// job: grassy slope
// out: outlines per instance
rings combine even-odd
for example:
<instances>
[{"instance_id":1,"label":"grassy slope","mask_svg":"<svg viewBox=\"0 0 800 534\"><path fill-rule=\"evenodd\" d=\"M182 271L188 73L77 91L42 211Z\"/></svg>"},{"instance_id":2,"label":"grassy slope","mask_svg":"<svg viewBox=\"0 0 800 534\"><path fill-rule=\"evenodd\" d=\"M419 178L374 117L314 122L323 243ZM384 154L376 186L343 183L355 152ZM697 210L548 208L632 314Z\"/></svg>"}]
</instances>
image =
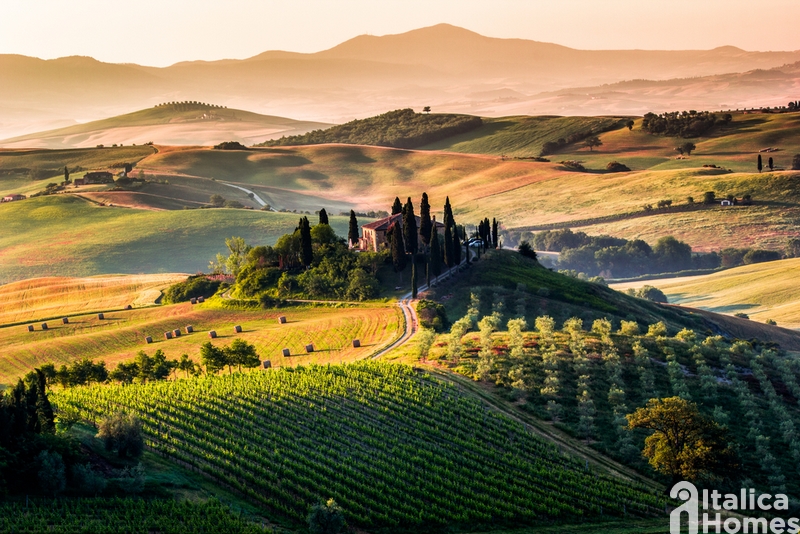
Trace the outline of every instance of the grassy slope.
<instances>
[{"instance_id":1,"label":"grassy slope","mask_svg":"<svg viewBox=\"0 0 800 534\"><path fill-rule=\"evenodd\" d=\"M762 322L770 318L789 328L800 328L800 293L797 282L797 274L800 267L800 259L789 259L779 261L743 266L710 275L685 279L657 280L615 285L616 289L624 290L630 287L640 287L645 284L655 286L665 292L671 303L700 308L714 312L730 314L741 312L748 314L753 320Z\"/></svg>"},{"instance_id":2,"label":"grassy slope","mask_svg":"<svg viewBox=\"0 0 800 534\"><path fill-rule=\"evenodd\" d=\"M165 274L159 275L105 276L82 278L71 278L57 277L29 279L0 286L0 326L25 321L36 321L50 318L115 309L121 309L128 305L137 307L155 304L161 298L162 290L175 283L185 279L185 275Z\"/></svg>"},{"instance_id":3,"label":"grassy slope","mask_svg":"<svg viewBox=\"0 0 800 534\"><path fill-rule=\"evenodd\" d=\"M473 131L448 138L444 140L421 147L428 150L439 150L471 154L481 154L504 155L511 157L523 157L538 156L544 143L562 138L566 139L571 135L604 129L620 123L621 119L608 117L595 117L515 116L513 117L491 118L484 119L484 125Z\"/></svg>"},{"instance_id":4,"label":"grassy slope","mask_svg":"<svg viewBox=\"0 0 800 534\"><path fill-rule=\"evenodd\" d=\"M240 236L253 245L274 243L279 236L292 231L297 225L298 215L227 209L160 211L131 210L122 208L99 207L72 195L56 195L0 205L0 226L5 230L0 237L0 283L40 276L84 276L105 273L121 273L194 272L205 269L216 253L225 251L224 239L233 236ZM331 217L331 224L340 235L346 234L347 218Z\"/></svg>"},{"instance_id":5,"label":"grassy slope","mask_svg":"<svg viewBox=\"0 0 800 534\"><path fill-rule=\"evenodd\" d=\"M365 357L396 338L403 327L402 318L396 306L389 304L366 304L355 307L330 307L310 306L294 307L281 310L241 309L227 309L219 303L209 302L202 305L181 304L106 313L103 321L92 315L72 315L69 324L50 321L48 331L42 331L38 321L32 321L37 329L31 334L24 325L0 327L0 343L4 348L0 361L0 383L7 383L24 374L33 367L50 362L59 365L85 357L104 360L112 370L118 362L133 358L139 350L145 350L149 355L159 348L173 360L185 353L199 363L199 345L209 340L208 331L215 330L219 336L213 344L225 346L238 336L255 345L262 359L271 360L274 366L351 361ZM164 339L164 332L180 328L184 333L181 337L170 340ZM306 355L304 348L306 344L314 344L315 352ZM288 316L288 323L280 326L276 318L282 315ZM352 339L360 339L362 344L358 350L352 347ZM193 325L195 333L187 335L184 329L185 325ZM283 348L290 348L291 356L286 358L280 354ZM234 333L234 325L242 325L243 333ZM145 336L151 336L155 343L147 345Z\"/></svg>"},{"instance_id":6,"label":"grassy slope","mask_svg":"<svg viewBox=\"0 0 800 534\"><path fill-rule=\"evenodd\" d=\"M325 123L295 120L282 117L264 115L236 109L200 109L179 111L168 107L154 107L135 112L49 131L34 133L2 141L5 146L27 147L32 146L52 148L82 146L94 146L98 144L131 143L144 143L150 141L165 144L200 144L210 139L217 143L226 140L238 140L250 143L268 136L292 135L330 126Z\"/></svg>"}]
</instances>

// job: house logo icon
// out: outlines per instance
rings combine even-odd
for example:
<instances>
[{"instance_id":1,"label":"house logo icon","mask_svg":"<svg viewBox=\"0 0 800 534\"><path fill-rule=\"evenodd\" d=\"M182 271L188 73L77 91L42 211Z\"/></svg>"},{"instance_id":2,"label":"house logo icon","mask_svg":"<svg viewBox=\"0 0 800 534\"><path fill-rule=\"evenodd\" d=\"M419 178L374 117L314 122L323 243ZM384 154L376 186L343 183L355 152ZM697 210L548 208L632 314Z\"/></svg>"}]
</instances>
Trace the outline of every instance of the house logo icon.
<instances>
[{"instance_id":1,"label":"house logo icon","mask_svg":"<svg viewBox=\"0 0 800 534\"><path fill-rule=\"evenodd\" d=\"M688 534L698 534L699 506L699 496L697 488L690 482L683 481L674 485L670 492L670 498L683 501L685 502L670 513L670 534L681 534L681 520L684 513L688 514Z\"/></svg>"}]
</instances>

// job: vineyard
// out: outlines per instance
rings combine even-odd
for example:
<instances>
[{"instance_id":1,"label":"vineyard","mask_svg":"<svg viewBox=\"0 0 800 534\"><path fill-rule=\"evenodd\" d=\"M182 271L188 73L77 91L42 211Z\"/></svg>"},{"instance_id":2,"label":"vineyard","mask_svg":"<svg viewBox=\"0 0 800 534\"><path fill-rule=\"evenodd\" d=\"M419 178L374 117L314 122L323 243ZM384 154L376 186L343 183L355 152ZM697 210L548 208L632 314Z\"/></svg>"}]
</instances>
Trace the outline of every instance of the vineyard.
<instances>
[{"instance_id":1,"label":"vineyard","mask_svg":"<svg viewBox=\"0 0 800 534\"><path fill-rule=\"evenodd\" d=\"M83 387L54 392L50 397L60 413L71 413L92 422L122 409L141 416L148 446L158 453L200 471L274 512L302 523L311 504L332 497L342 506L351 526L406 528L452 524L541 524L556 521L575 523L592 518L652 517L664 512L664 496L591 470L585 462L561 453L557 447L536 437L521 424L488 409L476 399L406 366L366 362L348 365L287 368L258 373L211 376L143 385Z\"/></svg>"},{"instance_id":2,"label":"vineyard","mask_svg":"<svg viewBox=\"0 0 800 534\"><path fill-rule=\"evenodd\" d=\"M5 532L71 534L115 534L121 532L132 534L149 534L155 532L162 534L183 534L228 532L246 534L268 532L259 524L253 523L236 515L217 501L210 501L198 504L187 501L126 499L122 498L95 498L67 500L32 502L0 502L0 531Z\"/></svg>"},{"instance_id":3,"label":"vineyard","mask_svg":"<svg viewBox=\"0 0 800 534\"><path fill-rule=\"evenodd\" d=\"M444 363L473 379L490 381L501 387L500 393L530 412L581 439L599 451L653 476L653 472L641 454L647 433L628 431L626 415L645 405L648 399L676 396L697 403L702 413L728 429L729 437L738 451L738 469L725 475L730 481L743 480L766 491L800 495L797 477L800 458L800 360L768 343L728 340L718 336L703 337L686 328L671 337L663 323L652 324L643 332L635 321L621 321L617 330L608 319L595 320L588 333L581 318L568 319L561 328L547 315L535 319L536 334L525 332L526 322L518 318L509 318L506 332L495 333L504 323L498 312L477 321L479 334L467 333L471 321L467 318L458 321L450 335L428 342L426 358Z\"/></svg>"}]
</instances>

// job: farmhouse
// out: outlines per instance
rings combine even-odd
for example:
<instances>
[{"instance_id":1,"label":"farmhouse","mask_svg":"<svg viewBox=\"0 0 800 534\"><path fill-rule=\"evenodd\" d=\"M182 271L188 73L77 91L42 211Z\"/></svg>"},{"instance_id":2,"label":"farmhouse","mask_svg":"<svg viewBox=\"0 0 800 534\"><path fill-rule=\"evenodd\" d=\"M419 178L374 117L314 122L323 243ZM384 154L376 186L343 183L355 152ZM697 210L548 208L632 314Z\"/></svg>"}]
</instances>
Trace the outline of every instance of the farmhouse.
<instances>
[{"instance_id":1,"label":"farmhouse","mask_svg":"<svg viewBox=\"0 0 800 534\"><path fill-rule=\"evenodd\" d=\"M106 184L113 183L114 179L112 173L105 171L95 171L91 172L88 172L84 175L82 184L77 183L79 179L74 180L76 185L101 184Z\"/></svg>"},{"instance_id":2,"label":"farmhouse","mask_svg":"<svg viewBox=\"0 0 800 534\"><path fill-rule=\"evenodd\" d=\"M388 245L386 234L392 224L396 222L401 230L402 228L402 214L395 214L362 226L362 236L359 240L358 248L363 251L371 250L376 252L382 247ZM441 235L444 227L443 223L437 222L434 218L433 222ZM419 216L415 216L417 227L419 229L421 219ZM423 236L420 235L420 241Z\"/></svg>"},{"instance_id":3,"label":"farmhouse","mask_svg":"<svg viewBox=\"0 0 800 534\"><path fill-rule=\"evenodd\" d=\"M6 196L2 198L2 202L11 202L16 201L23 200L27 197L25 195L17 194L12 194Z\"/></svg>"}]
</instances>

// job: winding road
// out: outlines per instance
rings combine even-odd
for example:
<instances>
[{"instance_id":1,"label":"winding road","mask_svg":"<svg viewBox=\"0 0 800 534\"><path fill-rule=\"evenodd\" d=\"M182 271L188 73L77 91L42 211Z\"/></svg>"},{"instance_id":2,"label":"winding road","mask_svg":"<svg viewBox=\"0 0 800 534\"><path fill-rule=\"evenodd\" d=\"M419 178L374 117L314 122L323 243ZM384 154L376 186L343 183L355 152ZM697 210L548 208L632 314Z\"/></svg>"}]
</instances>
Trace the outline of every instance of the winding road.
<instances>
[{"instance_id":1,"label":"winding road","mask_svg":"<svg viewBox=\"0 0 800 534\"><path fill-rule=\"evenodd\" d=\"M254 191L235 185L228 183L223 182L219 182L220 184L235 188L245 192L249 195L252 195L253 200L263 207L269 205L265 201L258 196ZM270 208L271 211L278 211L273 208Z\"/></svg>"}]
</instances>

